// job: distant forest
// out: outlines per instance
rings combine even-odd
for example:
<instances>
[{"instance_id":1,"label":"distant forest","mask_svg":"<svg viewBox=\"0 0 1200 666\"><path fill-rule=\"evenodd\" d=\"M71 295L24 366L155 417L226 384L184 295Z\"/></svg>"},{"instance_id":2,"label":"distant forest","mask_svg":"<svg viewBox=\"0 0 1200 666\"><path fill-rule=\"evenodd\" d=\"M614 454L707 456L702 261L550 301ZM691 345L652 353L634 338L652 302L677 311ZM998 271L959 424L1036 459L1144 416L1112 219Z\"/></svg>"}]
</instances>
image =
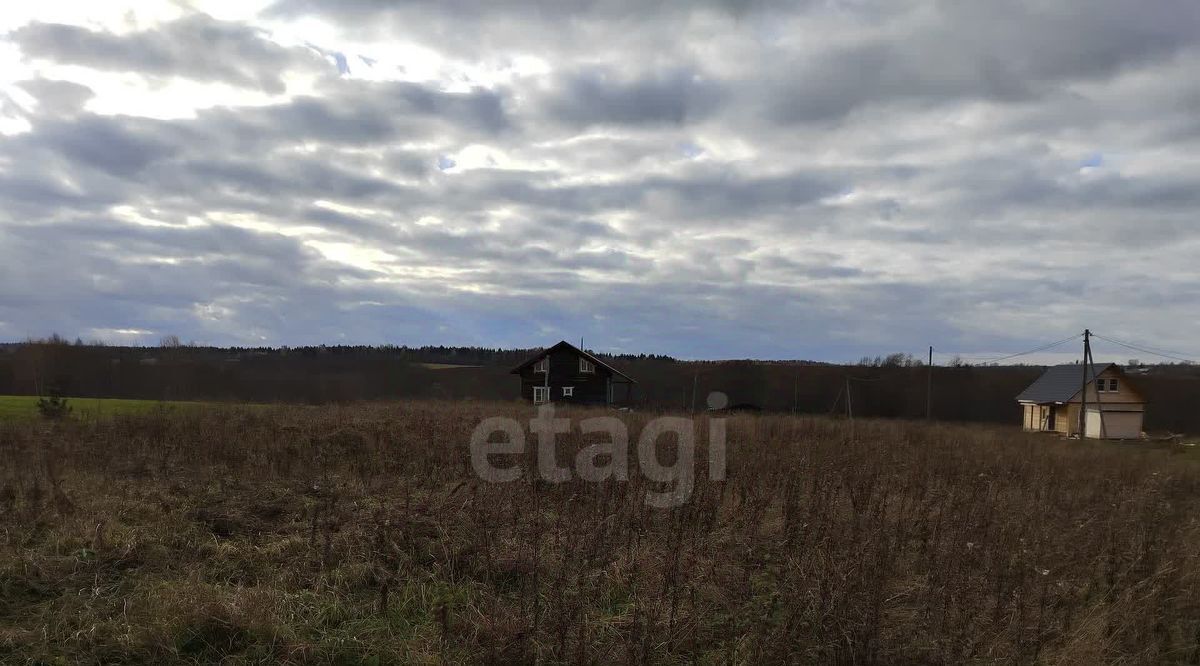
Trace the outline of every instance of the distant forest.
<instances>
[{"instance_id":1,"label":"distant forest","mask_svg":"<svg viewBox=\"0 0 1200 666\"><path fill-rule=\"evenodd\" d=\"M128 347L73 343L54 337L49 340L0 345L0 395L44 395L53 390L69 396L185 400L306 403L312 404L432 398L490 400L517 400L519 380L508 372L537 349L508 350L472 347L338 346L263 348L221 348L184 345L169 337L158 347ZM856 417L924 418L928 369L918 360L903 354L863 359L855 366L799 361L681 361L666 356L597 354L638 381L633 394L633 407L651 410L705 409L708 392L724 391L730 402L776 412L825 413L846 412L846 386ZM935 419L1019 424L1021 414L1013 398L1042 372L1040 366L976 366L956 364L932 367L932 414ZM1147 430L1200 433L1200 365L1141 365L1129 369L1131 381L1148 397Z\"/></svg>"}]
</instances>

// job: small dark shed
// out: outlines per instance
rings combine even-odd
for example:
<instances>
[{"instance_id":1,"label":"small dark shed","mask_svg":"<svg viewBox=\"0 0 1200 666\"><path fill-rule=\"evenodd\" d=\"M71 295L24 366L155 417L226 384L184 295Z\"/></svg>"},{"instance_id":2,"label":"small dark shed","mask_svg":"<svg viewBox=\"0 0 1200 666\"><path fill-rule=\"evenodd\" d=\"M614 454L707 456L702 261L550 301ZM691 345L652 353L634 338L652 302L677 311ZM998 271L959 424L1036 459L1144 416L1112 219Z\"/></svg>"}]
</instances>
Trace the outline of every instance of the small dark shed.
<instances>
[{"instance_id":1,"label":"small dark shed","mask_svg":"<svg viewBox=\"0 0 1200 666\"><path fill-rule=\"evenodd\" d=\"M592 354L578 348L565 341L561 341L555 345L536 354L510 371L521 376L521 398L537 404L549 402L594 405L607 405L628 403L635 380Z\"/></svg>"}]
</instances>

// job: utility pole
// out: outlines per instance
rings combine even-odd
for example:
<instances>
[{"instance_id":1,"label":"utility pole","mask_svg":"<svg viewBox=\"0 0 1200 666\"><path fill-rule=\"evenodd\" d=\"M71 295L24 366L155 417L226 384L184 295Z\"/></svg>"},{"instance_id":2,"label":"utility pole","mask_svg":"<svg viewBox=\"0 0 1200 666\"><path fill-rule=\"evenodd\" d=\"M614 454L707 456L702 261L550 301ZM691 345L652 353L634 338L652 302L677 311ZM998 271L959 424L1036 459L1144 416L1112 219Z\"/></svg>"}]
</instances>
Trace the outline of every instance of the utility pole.
<instances>
[{"instance_id":1,"label":"utility pole","mask_svg":"<svg viewBox=\"0 0 1200 666\"><path fill-rule=\"evenodd\" d=\"M1094 362L1094 358L1089 347L1088 354L1088 363L1090 367L1094 385L1096 386L1096 411L1098 412L1099 426L1099 435L1101 439L1107 439L1107 435L1106 430L1099 379L1097 375Z\"/></svg>"},{"instance_id":2,"label":"utility pole","mask_svg":"<svg viewBox=\"0 0 1200 666\"><path fill-rule=\"evenodd\" d=\"M794 376L793 381L793 396L792 415L796 414L798 407L798 376Z\"/></svg>"},{"instance_id":3,"label":"utility pole","mask_svg":"<svg viewBox=\"0 0 1200 666\"><path fill-rule=\"evenodd\" d=\"M927 370L927 388L926 421L931 420L931 406L932 384L933 352L933 346L929 346L929 352Z\"/></svg>"},{"instance_id":4,"label":"utility pole","mask_svg":"<svg viewBox=\"0 0 1200 666\"><path fill-rule=\"evenodd\" d=\"M1084 352L1082 365L1082 374L1080 394L1081 399L1081 403L1078 421L1078 431L1080 439L1084 439L1085 435L1087 400L1086 388L1088 383L1088 364L1091 353L1090 346L1090 330L1085 329L1084 334Z\"/></svg>"},{"instance_id":5,"label":"utility pole","mask_svg":"<svg viewBox=\"0 0 1200 666\"><path fill-rule=\"evenodd\" d=\"M847 413L850 421L851 437L851 441L855 441L855 428L852 404L851 389L851 384L850 377L846 376L845 381L845 385L847 404Z\"/></svg>"},{"instance_id":6,"label":"utility pole","mask_svg":"<svg viewBox=\"0 0 1200 666\"><path fill-rule=\"evenodd\" d=\"M1098 413L1099 425L1099 437L1106 440L1107 436L1104 415L1102 404L1101 387L1100 381L1095 369L1094 358L1090 348L1090 344L1086 344L1086 336L1085 339L1085 361L1092 377L1092 382L1096 387L1096 397L1095 406Z\"/></svg>"},{"instance_id":7,"label":"utility pole","mask_svg":"<svg viewBox=\"0 0 1200 666\"><path fill-rule=\"evenodd\" d=\"M692 398L691 413L695 414L696 410L697 393L698 383L698 377L699 373L697 369L694 374L692 392Z\"/></svg>"}]
</instances>

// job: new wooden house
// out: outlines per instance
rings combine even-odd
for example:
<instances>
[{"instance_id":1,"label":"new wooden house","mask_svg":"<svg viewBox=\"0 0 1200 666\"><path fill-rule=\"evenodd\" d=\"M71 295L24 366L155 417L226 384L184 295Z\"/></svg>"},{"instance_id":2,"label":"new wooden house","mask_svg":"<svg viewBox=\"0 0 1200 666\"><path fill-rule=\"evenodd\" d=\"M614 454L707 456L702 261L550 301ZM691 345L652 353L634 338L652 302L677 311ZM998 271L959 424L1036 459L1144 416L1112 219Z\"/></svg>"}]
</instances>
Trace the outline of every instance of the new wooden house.
<instances>
[{"instance_id":1,"label":"new wooden house","mask_svg":"<svg viewBox=\"0 0 1200 666\"><path fill-rule=\"evenodd\" d=\"M510 371L521 376L521 398L537 404L549 402L595 405L609 405L628 402L634 380L597 357L564 341L536 354Z\"/></svg>"},{"instance_id":2,"label":"new wooden house","mask_svg":"<svg viewBox=\"0 0 1200 666\"><path fill-rule=\"evenodd\" d=\"M1050 367L1016 398L1022 409L1024 430L1033 431L1056 432L1066 436L1079 435L1079 415L1086 398L1085 429L1084 436L1089 438L1132 439L1141 437L1146 400L1126 377L1120 366L1109 364L1088 367L1085 375L1084 365L1076 364Z\"/></svg>"}]
</instances>

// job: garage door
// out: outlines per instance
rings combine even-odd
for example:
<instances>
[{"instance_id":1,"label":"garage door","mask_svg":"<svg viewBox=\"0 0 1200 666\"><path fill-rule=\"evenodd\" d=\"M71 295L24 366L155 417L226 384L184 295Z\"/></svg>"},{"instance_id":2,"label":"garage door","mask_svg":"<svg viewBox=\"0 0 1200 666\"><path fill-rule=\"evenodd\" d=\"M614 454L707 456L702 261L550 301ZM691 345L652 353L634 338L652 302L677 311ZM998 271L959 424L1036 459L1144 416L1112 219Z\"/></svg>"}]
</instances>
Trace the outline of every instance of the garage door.
<instances>
[{"instance_id":1,"label":"garage door","mask_svg":"<svg viewBox=\"0 0 1200 666\"><path fill-rule=\"evenodd\" d=\"M1103 415L1104 427L1104 434L1110 439L1130 439L1139 438L1142 430L1142 412L1121 412L1105 411ZM1100 411L1088 409L1086 420L1086 435L1090 438L1101 438Z\"/></svg>"}]
</instances>

